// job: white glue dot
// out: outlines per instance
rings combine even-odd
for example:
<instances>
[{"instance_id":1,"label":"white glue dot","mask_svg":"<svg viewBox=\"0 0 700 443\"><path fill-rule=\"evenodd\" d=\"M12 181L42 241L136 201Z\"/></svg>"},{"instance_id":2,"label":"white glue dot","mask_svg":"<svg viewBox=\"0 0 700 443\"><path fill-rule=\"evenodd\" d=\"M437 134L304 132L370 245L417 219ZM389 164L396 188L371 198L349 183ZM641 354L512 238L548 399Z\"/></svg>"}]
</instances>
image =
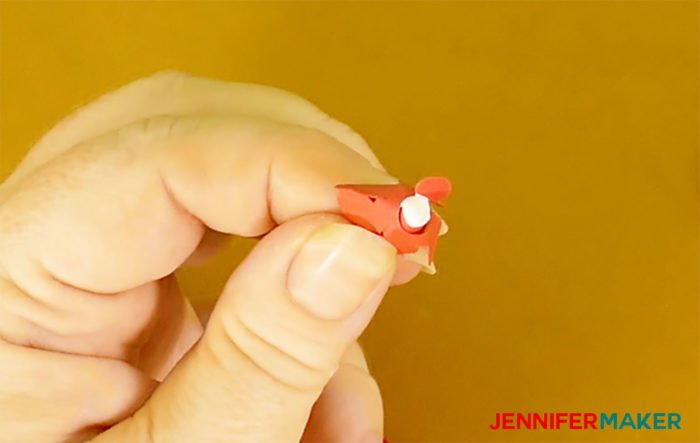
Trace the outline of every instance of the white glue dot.
<instances>
[{"instance_id":1,"label":"white glue dot","mask_svg":"<svg viewBox=\"0 0 700 443\"><path fill-rule=\"evenodd\" d=\"M415 195L407 197L402 201L400 206L403 219L408 227L416 229L424 227L430 220L431 212L430 202L428 198L420 194L415 194Z\"/></svg>"}]
</instances>

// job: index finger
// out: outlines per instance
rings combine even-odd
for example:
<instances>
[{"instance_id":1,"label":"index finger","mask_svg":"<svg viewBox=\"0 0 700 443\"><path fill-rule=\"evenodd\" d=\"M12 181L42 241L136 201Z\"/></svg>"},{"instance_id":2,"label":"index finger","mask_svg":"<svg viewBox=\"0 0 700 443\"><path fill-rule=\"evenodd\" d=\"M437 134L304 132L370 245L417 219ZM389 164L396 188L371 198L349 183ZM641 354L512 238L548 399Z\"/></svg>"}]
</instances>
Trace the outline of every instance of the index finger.
<instances>
[{"instance_id":1,"label":"index finger","mask_svg":"<svg viewBox=\"0 0 700 443\"><path fill-rule=\"evenodd\" d=\"M83 141L139 121L162 115L179 116L209 114L232 114L260 117L319 130L336 139L365 157L375 168L384 169L364 139L347 125L330 117L313 104L301 97L285 90L263 85L222 81L198 77L175 71L162 71L148 77L142 78L106 94L67 116L38 141L2 187L8 187L38 167Z\"/></svg>"},{"instance_id":2,"label":"index finger","mask_svg":"<svg viewBox=\"0 0 700 443\"><path fill-rule=\"evenodd\" d=\"M328 135L315 130L262 118L215 116L160 116L147 119L80 144L58 156L22 179L0 205L0 266L12 276L28 278L44 273L66 284L97 293L119 292L171 274L195 249L206 227L222 232L245 236L259 236L277 224L307 213L337 211L334 185L341 183L396 183L395 179L370 164L368 160Z\"/></svg>"}]
</instances>

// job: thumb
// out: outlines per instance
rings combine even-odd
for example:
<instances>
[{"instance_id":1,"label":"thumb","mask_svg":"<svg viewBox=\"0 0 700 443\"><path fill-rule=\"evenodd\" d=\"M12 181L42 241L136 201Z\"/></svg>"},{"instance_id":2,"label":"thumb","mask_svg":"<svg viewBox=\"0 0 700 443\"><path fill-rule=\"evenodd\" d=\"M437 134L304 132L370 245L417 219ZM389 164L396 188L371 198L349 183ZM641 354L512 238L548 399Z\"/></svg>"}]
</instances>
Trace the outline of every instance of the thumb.
<instances>
[{"instance_id":1,"label":"thumb","mask_svg":"<svg viewBox=\"0 0 700 443\"><path fill-rule=\"evenodd\" d=\"M396 249L381 238L363 229L345 223L338 216L318 215L305 217L282 225L263 239L231 277L215 309L202 339L155 392L149 401L131 418L98 437L94 442L177 443L242 442L299 442L312 406L337 368L344 352L366 327L391 282L396 266Z\"/></svg>"}]
</instances>

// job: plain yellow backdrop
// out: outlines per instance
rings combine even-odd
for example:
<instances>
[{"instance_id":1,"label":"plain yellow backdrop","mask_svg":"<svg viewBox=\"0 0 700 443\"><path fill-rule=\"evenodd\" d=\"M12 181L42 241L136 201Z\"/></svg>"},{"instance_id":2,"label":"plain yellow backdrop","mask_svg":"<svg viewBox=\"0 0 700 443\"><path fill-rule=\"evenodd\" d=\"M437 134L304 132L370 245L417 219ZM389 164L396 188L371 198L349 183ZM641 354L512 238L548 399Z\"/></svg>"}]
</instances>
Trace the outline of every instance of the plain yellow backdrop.
<instances>
[{"instance_id":1,"label":"plain yellow backdrop","mask_svg":"<svg viewBox=\"0 0 700 443\"><path fill-rule=\"evenodd\" d=\"M392 291L362 340L386 401L387 434L395 441L563 441L698 441L698 3L677 1L493 2L348 3L40 2L0 2L0 179L10 172L33 142L63 115L101 93L156 70L174 68L217 78L270 84L297 92L363 133L391 171L409 182L432 173L452 178L456 190L443 213L452 228L437 252L438 275ZM674 411L683 414L682 431L493 432L487 426L500 411ZM238 241L208 267L183 271L179 279L195 302L214 296L251 242Z\"/></svg>"}]
</instances>

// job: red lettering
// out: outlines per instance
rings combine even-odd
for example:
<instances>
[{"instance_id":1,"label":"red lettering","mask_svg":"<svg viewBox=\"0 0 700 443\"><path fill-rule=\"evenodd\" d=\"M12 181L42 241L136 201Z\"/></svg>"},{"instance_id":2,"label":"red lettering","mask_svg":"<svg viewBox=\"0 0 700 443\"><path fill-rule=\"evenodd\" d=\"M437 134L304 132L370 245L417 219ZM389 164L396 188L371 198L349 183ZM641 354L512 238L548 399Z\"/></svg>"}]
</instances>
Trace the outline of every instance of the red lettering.
<instances>
[{"instance_id":1,"label":"red lettering","mask_svg":"<svg viewBox=\"0 0 700 443\"><path fill-rule=\"evenodd\" d=\"M513 424L513 420L515 416L515 414L511 412L505 412L501 415L503 415L503 429L515 429L515 427Z\"/></svg>"},{"instance_id":2,"label":"red lettering","mask_svg":"<svg viewBox=\"0 0 700 443\"><path fill-rule=\"evenodd\" d=\"M548 429L547 424L547 415L545 414L542 415L538 413L535 413L533 419L533 429L538 429L538 424L540 425L542 429Z\"/></svg>"},{"instance_id":3,"label":"red lettering","mask_svg":"<svg viewBox=\"0 0 700 443\"><path fill-rule=\"evenodd\" d=\"M526 414L518 413L517 415L517 419L516 428L519 429L523 428L528 430L531 429L531 415L530 413Z\"/></svg>"},{"instance_id":4,"label":"red lettering","mask_svg":"<svg viewBox=\"0 0 700 443\"><path fill-rule=\"evenodd\" d=\"M584 424L583 429L589 429L589 425L591 429L598 429L596 425L597 418L597 414L593 413L584 413Z\"/></svg>"},{"instance_id":5,"label":"red lettering","mask_svg":"<svg viewBox=\"0 0 700 443\"><path fill-rule=\"evenodd\" d=\"M581 413L571 413L570 416L570 429L574 430L578 430L582 429L581 424L580 426L581 420Z\"/></svg>"},{"instance_id":6,"label":"red lettering","mask_svg":"<svg viewBox=\"0 0 700 443\"><path fill-rule=\"evenodd\" d=\"M499 429L500 427L500 413L496 413L496 419L495 423L489 425L489 428L493 430Z\"/></svg>"},{"instance_id":7,"label":"red lettering","mask_svg":"<svg viewBox=\"0 0 700 443\"><path fill-rule=\"evenodd\" d=\"M556 413L556 429L560 429L560 425L563 423L566 423L566 419L567 415L566 413Z\"/></svg>"},{"instance_id":8,"label":"red lettering","mask_svg":"<svg viewBox=\"0 0 700 443\"><path fill-rule=\"evenodd\" d=\"M511 430L515 429L513 422L514 420L514 413L503 413L502 415L503 423L502 428L504 429Z\"/></svg>"}]
</instances>

